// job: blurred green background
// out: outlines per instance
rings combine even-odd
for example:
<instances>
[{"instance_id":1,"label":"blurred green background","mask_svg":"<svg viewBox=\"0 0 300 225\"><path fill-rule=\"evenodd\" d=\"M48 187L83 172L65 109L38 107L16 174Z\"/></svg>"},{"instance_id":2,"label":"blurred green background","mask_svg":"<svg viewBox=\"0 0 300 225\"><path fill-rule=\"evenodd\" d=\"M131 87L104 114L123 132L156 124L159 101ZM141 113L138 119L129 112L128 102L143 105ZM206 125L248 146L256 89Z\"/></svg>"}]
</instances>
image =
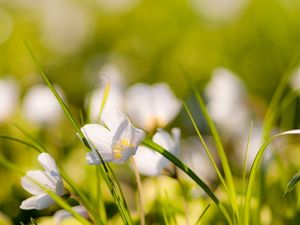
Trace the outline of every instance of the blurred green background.
<instances>
[{"instance_id":1,"label":"blurred green background","mask_svg":"<svg viewBox=\"0 0 300 225\"><path fill-rule=\"evenodd\" d=\"M237 74L245 83L258 108L264 111L274 92L282 76L299 57L300 47L300 0L125 0L0 0L0 78L9 76L14 78L19 85L20 103L27 88L42 81L35 65L23 42L27 41L54 83L58 84L64 91L67 101L77 116L79 110L84 108L86 93L97 86L98 70L107 63L115 64L124 76L127 85L139 81L152 83L162 81L168 82L178 97L188 98L187 84L182 73L182 67L189 72L201 88L209 80L212 70L220 66L228 68ZM20 124L47 145L57 158L64 158L68 169L73 172L72 161L84 157L84 152L74 133L70 134L71 126L68 122L61 123L48 129L42 129L33 126L24 120L19 106L16 112L6 123L0 124L0 133L23 137L14 127L12 123ZM20 200L29 195L24 191L20 192L19 177L12 173L7 173L5 169L0 169L0 210L16 223L23 219L28 221L29 216L18 209ZM36 154L18 144L2 141L0 147L2 153L25 169L37 168ZM193 132L190 124L186 125L184 118L179 117L177 123L186 129L186 135ZM299 161L295 161L285 179L288 179L299 166ZM80 175L71 172L79 183L85 183L86 176L80 180ZM34 212L33 216L47 214L47 212ZM82 168L86 164L82 159ZM296 123L289 128L297 127ZM286 182L279 179L275 182ZM294 223L287 224L297 224L297 218Z\"/></svg>"}]
</instances>

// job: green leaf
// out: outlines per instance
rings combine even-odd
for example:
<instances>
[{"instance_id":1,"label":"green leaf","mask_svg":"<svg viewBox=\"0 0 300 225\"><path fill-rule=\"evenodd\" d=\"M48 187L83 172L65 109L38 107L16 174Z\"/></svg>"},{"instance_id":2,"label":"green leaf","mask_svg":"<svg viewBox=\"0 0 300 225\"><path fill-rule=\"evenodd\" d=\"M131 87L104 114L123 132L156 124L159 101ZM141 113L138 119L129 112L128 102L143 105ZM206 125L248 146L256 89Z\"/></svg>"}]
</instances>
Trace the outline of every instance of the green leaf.
<instances>
[{"instance_id":1,"label":"green leaf","mask_svg":"<svg viewBox=\"0 0 300 225\"><path fill-rule=\"evenodd\" d=\"M103 97L99 112L97 120L98 123L100 123L101 118L103 111L104 108L108 97L109 96L110 88L111 86L109 82L108 84L106 84L104 91Z\"/></svg>"},{"instance_id":2,"label":"green leaf","mask_svg":"<svg viewBox=\"0 0 300 225\"><path fill-rule=\"evenodd\" d=\"M295 66L299 64L299 57L297 54L291 62L286 71L279 82L279 84L275 91L275 92L272 98L269 106L265 115L263 123L263 141L267 141L269 137L270 133L275 122L279 115L282 111L278 110L282 105L286 105L282 99L284 95L287 86L288 86L290 78L293 73ZM288 96L287 102L289 102L290 98L294 99L296 95L292 93L292 96Z\"/></svg>"},{"instance_id":3,"label":"green leaf","mask_svg":"<svg viewBox=\"0 0 300 225\"><path fill-rule=\"evenodd\" d=\"M273 136L261 146L255 158L251 169L246 193L244 209L244 213L243 214L244 220L243 224L246 225L250 224L249 223L250 217L250 207L253 190L257 173L258 173L260 164L262 160L263 155L268 145L275 139L282 136L289 135L299 135L300 133L300 129L296 130L292 130L280 133Z\"/></svg>"},{"instance_id":4,"label":"green leaf","mask_svg":"<svg viewBox=\"0 0 300 225\"><path fill-rule=\"evenodd\" d=\"M30 143L20 139L13 137L4 135L0 135L1 140L2 139L5 139L19 143L27 146L34 149L40 153L43 152L38 147Z\"/></svg>"},{"instance_id":5,"label":"green leaf","mask_svg":"<svg viewBox=\"0 0 300 225\"><path fill-rule=\"evenodd\" d=\"M293 177L289 182L286 187L284 194L285 197L286 195L286 194L292 191L300 180L300 173L297 173L297 174L293 176Z\"/></svg>"},{"instance_id":6,"label":"green leaf","mask_svg":"<svg viewBox=\"0 0 300 225\"><path fill-rule=\"evenodd\" d=\"M159 145L155 143L150 139L149 138L145 138L142 142L144 145L158 152L174 164L184 172L201 187L219 208L227 220L229 224L232 224L232 221L228 214L226 210L219 200L206 183L200 178L185 164L175 156L173 155L168 151Z\"/></svg>"},{"instance_id":7,"label":"green leaf","mask_svg":"<svg viewBox=\"0 0 300 225\"><path fill-rule=\"evenodd\" d=\"M48 77L44 69L41 65L31 49L29 45L25 40L24 43L34 62L39 70L40 73L44 81L56 98L64 112L73 125L80 137L83 139L84 137L77 122L69 110L59 94L58 93L54 87L52 83Z\"/></svg>"},{"instance_id":8,"label":"green leaf","mask_svg":"<svg viewBox=\"0 0 300 225\"><path fill-rule=\"evenodd\" d=\"M217 151L224 171L225 177L227 184L231 202L231 205L234 210L235 215L238 216L237 211L238 206L237 208L236 194L235 187L232 175L231 169L228 162L222 142L216 127L206 108L204 101L195 84L191 79L189 75L186 70L183 69L183 75L184 73L186 79L196 98L199 106L205 118L210 129L212 135L216 144Z\"/></svg>"},{"instance_id":9,"label":"green leaf","mask_svg":"<svg viewBox=\"0 0 300 225\"><path fill-rule=\"evenodd\" d=\"M200 223L202 219L208 210L210 206L210 204L208 205L207 206L201 214L197 220L195 224L196 225L200 225Z\"/></svg>"},{"instance_id":10,"label":"green leaf","mask_svg":"<svg viewBox=\"0 0 300 225\"><path fill-rule=\"evenodd\" d=\"M231 202L230 194L229 193L228 188L222 175L221 174L220 170L219 170L215 161L213 157L210 152L210 151L203 138L200 131L197 126L194 118L192 115L192 114L185 102L183 102L184 108L185 108L192 123L197 134L199 138L199 139L204 147L205 150L218 176L218 177L223 185L226 193L228 197L230 202Z\"/></svg>"},{"instance_id":11,"label":"green leaf","mask_svg":"<svg viewBox=\"0 0 300 225\"><path fill-rule=\"evenodd\" d=\"M99 153L98 155L102 162L103 163L99 166L101 174L103 177L117 205L124 223L129 225L133 224L129 209L126 202L118 181L109 165L107 165L103 162L102 158ZM56 98L59 103L65 114L72 124L80 138L88 149L93 150L93 147L84 136L81 130L79 125L62 99L58 93L55 89L52 83L48 77L45 71L33 53L30 47L26 41L23 41L26 47L39 70L41 75L45 82ZM94 151L97 153L99 151Z\"/></svg>"},{"instance_id":12,"label":"green leaf","mask_svg":"<svg viewBox=\"0 0 300 225\"><path fill-rule=\"evenodd\" d=\"M31 217L30 220L33 225L38 225L38 223L34 220L35 219Z\"/></svg>"}]
</instances>

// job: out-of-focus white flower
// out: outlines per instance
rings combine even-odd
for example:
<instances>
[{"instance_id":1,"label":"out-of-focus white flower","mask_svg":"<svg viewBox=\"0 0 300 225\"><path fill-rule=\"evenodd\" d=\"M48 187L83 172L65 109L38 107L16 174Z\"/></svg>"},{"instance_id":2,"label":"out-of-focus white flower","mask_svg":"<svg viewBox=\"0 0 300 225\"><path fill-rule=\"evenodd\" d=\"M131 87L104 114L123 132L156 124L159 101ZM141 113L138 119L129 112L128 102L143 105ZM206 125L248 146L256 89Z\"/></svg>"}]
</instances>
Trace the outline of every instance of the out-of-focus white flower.
<instances>
[{"instance_id":1,"label":"out-of-focus white flower","mask_svg":"<svg viewBox=\"0 0 300 225\"><path fill-rule=\"evenodd\" d=\"M121 72L117 66L111 63L106 63L108 64L104 64L98 74L101 83L104 83L109 81L111 83L115 85L113 86L117 86L120 88L124 88L124 82L123 76Z\"/></svg>"},{"instance_id":2,"label":"out-of-focus white flower","mask_svg":"<svg viewBox=\"0 0 300 225\"><path fill-rule=\"evenodd\" d=\"M55 202L40 186L40 185L54 192L59 196L61 196L64 194L64 190L63 181L60 175L59 171L53 158L47 153L42 153L38 156L38 160L43 167L45 171L38 170L28 171L24 177L22 178L21 183L24 189L33 195L33 196L27 199L22 202L20 208L24 210L29 210L34 209L41 210L46 208Z\"/></svg>"},{"instance_id":3,"label":"out-of-focus white flower","mask_svg":"<svg viewBox=\"0 0 300 225\"><path fill-rule=\"evenodd\" d=\"M123 111L123 90L124 84L121 73L119 71L115 66L111 64L107 64L101 69L99 73L101 86L95 90L88 96L90 120L93 122L99 122L103 119L102 117L100 121L98 121L99 117L100 110L104 100L104 94L108 87L109 91L101 116L107 114L108 111Z\"/></svg>"},{"instance_id":4,"label":"out-of-focus white flower","mask_svg":"<svg viewBox=\"0 0 300 225\"><path fill-rule=\"evenodd\" d=\"M215 22L225 22L230 21L236 18L242 13L243 9L247 6L248 0L190 0L192 8L197 11L200 15L209 20Z\"/></svg>"},{"instance_id":5,"label":"out-of-focus white flower","mask_svg":"<svg viewBox=\"0 0 300 225\"><path fill-rule=\"evenodd\" d=\"M144 146L139 146L137 152L133 157L136 164L138 170L141 174L149 176L156 176L161 174L162 170L169 165L169 161L164 156L148 147ZM176 128L172 128L172 136L164 130L160 129L156 132L152 139L155 143L161 146L167 150L174 155L178 155L180 147L180 129Z\"/></svg>"},{"instance_id":6,"label":"out-of-focus white flower","mask_svg":"<svg viewBox=\"0 0 300 225\"><path fill-rule=\"evenodd\" d=\"M290 81L290 85L292 88L294 90L298 92L300 92L300 66L297 68L296 69Z\"/></svg>"},{"instance_id":7,"label":"out-of-focus white flower","mask_svg":"<svg viewBox=\"0 0 300 225\"><path fill-rule=\"evenodd\" d=\"M18 100L19 94L19 90L17 85L15 81L11 79L0 79L0 123L5 122L14 112L16 108Z\"/></svg>"},{"instance_id":8,"label":"out-of-focus white flower","mask_svg":"<svg viewBox=\"0 0 300 225\"><path fill-rule=\"evenodd\" d=\"M98 3L100 7L107 11L112 12L121 12L128 11L133 8L138 4L140 0L97 0Z\"/></svg>"},{"instance_id":9,"label":"out-of-focus white flower","mask_svg":"<svg viewBox=\"0 0 300 225\"><path fill-rule=\"evenodd\" d=\"M91 32L92 25L90 17L88 13L84 11L83 7L78 6L70 1L60 0L53 0L49 1L43 1L41 9L41 19L42 39L46 46L54 50L59 53L66 54L71 54L81 49Z\"/></svg>"},{"instance_id":10,"label":"out-of-focus white flower","mask_svg":"<svg viewBox=\"0 0 300 225\"><path fill-rule=\"evenodd\" d=\"M251 168L255 158L263 143L263 129L261 125L255 124L253 127L248 148L247 162L246 167L246 171L250 171ZM235 140L234 147L234 153L238 163L242 167L244 162L246 152L247 144L249 136L249 131L248 133L244 133L239 139ZM273 156L271 148L275 146L276 146L276 142L274 142L268 146L269 149L266 150L264 154L263 161L265 163L267 163L272 157Z\"/></svg>"},{"instance_id":11,"label":"out-of-focus white flower","mask_svg":"<svg viewBox=\"0 0 300 225\"><path fill-rule=\"evenodd\" d=\"M184 139L182 142L182 146L181 157L184 162L202 179L206 182L211 182L215 180L217 176L216 172L205 151L205 150L198 137L191 137ZM205 141L208 146L211 153L215 160L217 159L214 156L214 150L211 146L210 148L210 143L211 141L207 138L205 138Z\"/></svg>"},{"instance_id":12,"label":"out-of-focus white flower","mask_svg":"<svg viewBox=\"0 0 300 225\"><path fill-rule=\"evenodd\" d=\"M130 119L138 126L145 130L150 132L155 130L157 128L164 128L169 122L173 120L181 109L181 105L180 101L176 98L169 87L166 83L158 83L151 86L151 85L139 83L128 89L126 96L125 107Z\"/></svg>"},{"instance_id":13,"label":"out-of-focus white flower","mask_svg":"<svg viewBox=\"0 0 300 225\"><path fill-rule=\"evenodd\" d=\"M44 85L36 85L29 89L26 94L23 101L23 108L24 116L31 122L35 124L40 125L49 124L57 122L60 118L62 114L61 108L55 97L48 87ZM60 88L56 87L57 91L63 96L63 94Z\"/></svg>"},{"instance_id":14,"label":"out-of-focus white flower","mask_svg":"<svg viewBox=\"0 0 300 225\"><path fill-rule=\"evenodd\" d=\"M116 111L112 111L106 113L103 118L104 126L97 124L87 124L80 129L94 151L87 153L86 157L89 164L100 164L101 161L98 155L99 153L103 160L103 161L108 162L123 163L128 160L131 156L135 154L138 146L144 137L145 136L145 132L132 126L131 122L129 120L123 113Z\"/></svg>"},{"instance_id":15,"label":"out-of-focus white flower","mask_svg":"<svg viewBox=\"0 0 300 225\"><path fill-rule=\"evenodd\" d=\"M63 209L62 210L58 210L53 216L55 223L56 224L58 225L62 223L63 220L73 217L71 213ZM90 217L89 216L87 210L81 205L77 205L79 206L72 207L73 210L82 216L86 218Z\"/></svg>"},{"instance_id":16,"label":"out-of-focus white flower","mask_svg":"<svg viewBox=\"0 0 300 225\"><path fill-rule=\"evenodd\" d=\"M248 129L250 125L250 115L249 108L246 102L246 94L244 86L241 80L229 70L222 68L218 68L213 71L212 78L210 82L206 85L205 93L208 99L207 107L210 114L217 125L225 135L230 136L234 136L238 135Z\"/></svg>"}]
</instances>

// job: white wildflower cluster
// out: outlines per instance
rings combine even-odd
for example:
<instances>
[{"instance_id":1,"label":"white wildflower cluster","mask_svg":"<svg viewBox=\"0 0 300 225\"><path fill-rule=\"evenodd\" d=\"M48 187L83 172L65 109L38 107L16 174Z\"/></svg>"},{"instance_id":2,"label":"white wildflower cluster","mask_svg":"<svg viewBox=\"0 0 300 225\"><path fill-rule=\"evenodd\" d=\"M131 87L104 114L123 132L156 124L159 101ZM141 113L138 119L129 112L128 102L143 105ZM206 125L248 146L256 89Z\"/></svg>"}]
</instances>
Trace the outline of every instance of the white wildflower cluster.
<instances>
[{"instance_id":1,"label":"white wildflower cluster","mask_svg":"<svg viewBox=\"0 0 300 225\"><path fill-rule=\"evenodd\" d=\"M93 150L86 155L89 164L101 164L100 155L104 162L125 163L132 155L140 173L146 175L159 175L165 167L169 165L168 161L162 155L147 147L140 144L144 137L146 131L150 134L154 134L152 140L163 147L174 155L178 155L180 143L180 131L177 127L172 129L172 135L163 130L171 121L175 119L181 108L181 103L174 95L169 87L166 83L159 83L151 85L142 83L136 84L126 90L119 71L117 68L110 64L104 66L100 73L102 84L88 96L90 119L94 123L83 126L81 130ZM100 109L103 105L102 115ZM136 129L131 123L138 127ZM108 95L104 98L106 92Z\"/></svg>"},{"instance_id":2,"label":"white wildflower cluster","mask_svg":"<svg viewBox=\"0 0 300 225\"><path fill-rule=\"evenodd\" d=\"M110 162L121 164L132 158L139 173L146 176L155 176L162 175L164 170L170 166L170 162L160 153L142 143L146 135L151 137L153 143L157 144L168 151L173 155L180 158L195 171L197 175L206 182L213 182L216 178L216 174L212 173L213 167L199 141L194 137L187 137L183 142L183 151L180 152L181 138L181 130L177 127L170 129L170 133L165 129L176 117L181 109L181 103L166 83L158 83L154 84L138 83L126 89L121 76L121 72L112 64L106 64L100 72L100 85L87 96L86 105L90 122L82 126L80 130L91 150L85 155L88 165L98 165ZM227 139L235 139L234 154L239 162L243 162L250 125L253 116L247 100L247 94L243 82L230 71L224 68L218 68L213 71L211 80L206 87L205 92L208 102L208 110L217 126ZM37 157L44 170L28 171L21 182L24 189L34 195L21 203L20 208L25 210L36 209L40 210L46 208L55 202L51 197L50 191L60 197L68 195L68 190L64 187L62 178L54 160L48 153L42 153ZM38 85L31 88L25 95L23 102L23 108L25 116L31 122L42 125L55 123L59 120L61 113L59 106L52 94L46 86ZM7 111L0 111L0 119L6 118L14 107L7 104L15 101L16 97L10 94L15 91L15 84L10 81L0 81L0 98L13 97L10 101L1 101ZM252 137L249 147L247 169L248 171L262 143L262 129L255 120ZM72 216L70 212L63 210L59 210L54 215L54 219L58 225L65 219ZM90 218L84 206L78 205L72 209L85 218ZM298 76L296 72L292 82L296 86ZM63 94L59 87L55 87L62 96ZM216 164L220 163L215 159Z\"/></svg>"},{"instance_id":3,"label":"white wildflower cluster","mask_svg":"<svg viewBox=\"0 0 300 225\"><path fill-rule=\"evenodd\" d=\"M81 127L81 131L91 149L86 155L87 163L91 165L98 165L104 162L124 163L133 157L139 173L148 176L156 176L162 174L163 169L169 166L170 162L159 153L150 148L143 145L141 143L147 133L152 136L153 142L160 145L175 156L179 155L181 133L179 128L173 128L170 134L163 129L176 117L181 108L181 102L175 97L170 88L166 83L160 83L151 85L139 83L125 90L120 73L117 68L108 63L100 72L100 86L87 96L87 105L89 113L89 119L91 122ZM55 202L48 193L49 190L59 196L68 194L64 187L62 178L52 157L47 153L41 153L38 158L44 169L45 170L29 171L22 179L22 184L23 188L34 196L22 202L20 208L25 210L34 209L43 210ZM55 123L60 117L61 111L50 90L40 84L31 88L26 94L24 98L23 109L26 118L33 123L41 125ZM58 224L66 218L71 217L70 213L64 210L60 210L55 213L54 220ZM74 211L87 218L88 214L84 207L80 205L72 208ZM59 87L55 88L62 94Z\"/></svg>"}]
</instances>

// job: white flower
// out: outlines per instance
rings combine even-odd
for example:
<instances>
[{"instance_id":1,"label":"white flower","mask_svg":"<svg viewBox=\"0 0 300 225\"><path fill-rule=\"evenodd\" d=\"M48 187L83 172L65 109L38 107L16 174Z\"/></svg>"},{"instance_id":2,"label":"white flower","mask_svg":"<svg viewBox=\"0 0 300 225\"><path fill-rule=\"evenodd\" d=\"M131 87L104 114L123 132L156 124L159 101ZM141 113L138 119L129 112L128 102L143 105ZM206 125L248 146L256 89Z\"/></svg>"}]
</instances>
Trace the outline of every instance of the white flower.
<instances>
[{"instance_id":1,"label":"white flower","mask_svg":"<svg viewBox=\"0 0 300 225\"><path fill-rule=\"evenodd\" d=\"M191 2L192 9L199 13L202 16L206 19L207 19L214 22L229 22L236 18L242 13L243 9L247 6L248 0L190 0Z\"/></svg>"},{"instance_id":2,"label":"white flower","mask_svg":"<svg viewBox=\"0 0 300 225\"><path fill-rule=\"evenodd\" d=\"M96 0L97 4L98 3L102 10L108 11L108 12L112 13L116 13L125 12L130 10L136 6L140 1L141 0Z\"/></svg>"},{"instance_id":3,"label":"white flower","mask_svg":"<svg viewBox=\"0 0 300 225\"><path fill-rule=\"evenodd\" d=\"M7 121L7 120L14 112L15 111L18 100L19 92L17 85L14 80L8 79L0 79L0 123Z\"/></svg>"},{"instance_id":4,"label":"white flower","mask_svg":"<svg viewBox=\"0 0 300 225\"><path fill-rule=\"evenodd\" d=\"M63 209L62 210L58 210L53 216L55 223L56 224L58 225L62 223L62 221L71 217L73 217L71 213ZM82 216L86 218L89 216L87 210L81 205L77 205L79 206L72 207L73 210Z\"/></svg>"},{"instance_id":5,"label":"white flower","mask_svg":"<svg viewBox=\"0 0 300 225\"><path fill-rule=\"evenodd\" d=\"M46 208L50 205L54 203L54 200L37 184L39 184L49 189L54 192L59 196L61 196L64 194L64 190L63 181L59 173L58 169L54 160L48 153L42 153L38 156L38 160L43 167L45 171L38 170L28 171L24 177L22 178L21 183L24 189L33 195L33 196L27 199L22 202L20 208L25 210L36 209L40 210Z\"/></svg>"},{"instance_id":6,"label":"white flower","mask_svg":"<svg viewBox=\"0 0 300 225\"><path fill-rule=\"evenodd\" d=\"M181 156L184 162L202 179L206 182L211 182L215 180L217 175L213 166L209 158L206 153L204 148L199 139L199 137L189 137L182 141L182 147ZM213 146L212 142L208 137L204 137L204 139L211 153L215 160L217 159L214 156L215 149L210 146ZM184 173L180 173L183 174L185 177Z\"/></svg>"},{"instance_id":7,"label":"white flower","mask_svg":"<svg viewBox=\"0 0 300 225\"><path fill-rule=\"evenodd\" d=\"M257 154L264 142L263 141L263 128L260 124L256 123L255 123L253 127L248 148L247 162L246 167L246 171L250 171L251 168ZM243 134L240 138L235 140L234 145L234 156L237 160L237 162L242 168L245 158L246 150L248 141L250 128L249 129L248 133ZM262 163L267 164L273 157L273 151L277 149L282 149L286 145L284 137L280 139L273 142L267 146L267 149L264 154ZM274 131L271 133L279 133Z\"/></svg>"},{"instance_id":8,"label":"white flower","mask_svg":"<svg viewBox=\"0 0 300 225\"><path fill-rule=\"evenodd\" d=\"M228 136L234 136L238 135L248 129L250 125L250 114L248 105L245 102L247 97L244 86L241 80L234 74L230 71L226 69L222 68L218 68L213 71L212 78L210 82L206 85L205 93L208 99L207 107L210 114L213 119L222 132Z\"/></svg>"},{"instance_id":9,"label":"white flower","mask_svg":"<svg viewBox=\"0 0 300 225\"><path fill-rule=\"evenodd\" d=\"M130 119L136 124L143 129L151 132L157 128L164 128L169 122L173 120L181 109L181 105L180 101L176 98L167 84L163 83L158 83L151 86L151 85L139 83L135 85L128 89L126 96L125 107Z\"/></svg>"},{"instance_id":10,"label":"white flower","mask_svg":"<svg viewBox=\"0 0 300 225\"><path fill-rule=\"evenodd\" d=\"M101 122L103 119L101 115L100 121L98 121L99 117L100 110L103 103L105 90L108 86L109 90L108 94L103 110L102 115L105 115L109 111L123 111L123 82L120 73L116 67L111 64L108 64L103 67L99 73L100 75L100 80L101 86L95 90L88 96L90 120L93 122Z\"/></svg>"},{"instance_id":11,"label":"white flower","mask_svg":"<svg viewBox=\"0 0 300 225\"><path fill-rule=\"evenodd\" d=\"M40 34L41 39L45 46L53 50L57 53L64 54L72 54L76 53L81 50L84 45L93 31L93 24L91 19L91 15L84 8L74 2L70 1L62 0L53 0L49 1L42 1L41 7L37 10L41 13L41 17L39 22L41 31Z\"/></svg>"},{"instance_id":12,"label":"white flower","mask_svg":"<svg viewBox=\"0 0 300 225\"><path fill-rule=\"evenodd\" d=\"M98 154L100 154L104 162L109 162L122 163L126 161L133 155L134 155L139 144L145 136L145 132L132 126L131 122L129 120L123 113L115 111L111 111L104 115L103 123L104 121L105 126L97 124L88 124L81 128L81 130L94 151L87 153L86 157L89 164L101 164Z\"/></svg>"},{"instance_id":13,"label":"white flower","mask_svg":"<svg viewBox=\"0 0 300 225\"><path fill-rule=\"evenodd\" d=\"M24 116L31 122L35 124L41 125L55 123L61 118L62 112L61 108L55 97L48 87L44 85L37 85L29 89L26 94L23 101L23 108ZM63 95L61 89L56 87L61 96Z\"/></svg>"},{"instance_id":14,"label":"white flower","mask_svg":"<svg viewBox=\"0 0 300 225\"><path fill-rule=\"evenodd\" d=\"M155 176L161 174L162 170L170 164L168 160L164 156L148 147L144 146L139 146L137 152L133 157L136 164L139 172L144 175L151 176ZM167 150L174 155L178 155L180 147L180 129L176 128L172 128L172 136L164 130L160 129L156 132L152 139L155 143L161 146Z\"/></svg>"},{"instance_id":15,"label":"white flower","mask_svg":"<svg viewBox=\"0 0 300 225\"><path fill-rule=\"evenodd\" d=\"M296 69L292 77L291 78L290 85L294 91L299 92L300 92L300 66L297 68Z\"/></svg>"}]
</instances>

